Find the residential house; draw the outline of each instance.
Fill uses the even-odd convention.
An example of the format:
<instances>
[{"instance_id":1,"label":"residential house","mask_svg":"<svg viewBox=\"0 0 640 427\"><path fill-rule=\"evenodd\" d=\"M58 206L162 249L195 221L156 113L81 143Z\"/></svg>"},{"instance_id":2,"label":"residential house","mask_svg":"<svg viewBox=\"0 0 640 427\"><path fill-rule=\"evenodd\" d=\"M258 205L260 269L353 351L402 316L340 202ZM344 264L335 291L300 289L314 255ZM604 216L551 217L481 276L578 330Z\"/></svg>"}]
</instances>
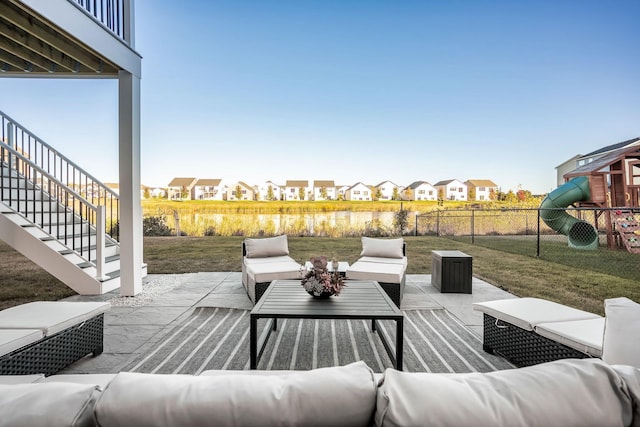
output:
<instances>
[{"instance_id":1,"label":"residential house","mask_svg":"<svg viewBox=\"0 0 640 427\"><path fill-rule=\"evenodd\" d=\"M400 197L400 190L398 186L391 181L387 180L375 185L375 190L378 196L377 199L380 200L394 200L394 194Z\"/></svg>"},{"instance_id":2,"label":"residential house","mask_svg":"<svg viewBox=\"0 0 640 427\"><path fill-rule=\"evenodd\" d=\"M261 184L254 186L254 190L256 195L257 200L281 200L282 192L282 188L280 185L276 184L269 180Z\"/></svg>"},{"instance_id":3,"label":"residential house","mask_svg":"<svg viewBox=\"0 0 640 427\"><path fill-rule=\"evenodd\" d=\"M346 194L348 190L350 187L350 185L338 185L336 186L337 200L346 200Z\"/></svg>"},{"instance_id":4,"label":"residential house","mask_svg":"<svg viewBox=\"0 0 640 427\"><path fill-rule=\"evenodd\" d=\"M640 146L640 137L636 137L631 139L607 146L601 148L583 155L575 156L556 167L557 180L558 186L563 184L566 182L564 175L577 169L615 151L629 147Z\"/></svg>"},{"instance_id":5,"label":"residential house","mask_svg":"<svg viewBox=\"0 0 640 427\"><path fill-rule=\"evenodd\" d=\"M456 179L446 180L440 181L434 185L434 186L438 192L438 196L444 200L450 200L467 201L467 185L460 181Z\"/></svg>"},{"instance_id":6,"label":"residential house","mask_svg":"<svg viewBox=\"0 0 640 427\"><path fill-rule=\"evenodd\" d=\"M349 187L345 194L345 199L351 201L372 201L372 191L370 187L366 185L361 182L359 182Z\"/></svg>"},{"instance_id":7,"label":"residential house","mask_svg":"<svg viewBox=\"0 0 640 427\"><path fill-rule=\"evenodd\" d=\"M493 199L496 197L499 190L498 186L491 180L477 180L473 179L465 181L465 183L467 186L467 192L468 200L483 201L488 201Z\"/></svg>"},{"instance_id":8,"label":"residential house","mask_svg":"<svg viewBox=\"0 0 640 427\"><path fill-rule=\"evenodd\" d=\"M309 194L309 184L307 180L287 180L285 184L284 193L284 200L308 200Z\"/></svg>"},{"instance_id":9,"label":"residential house","mask_svg":"<svg viewBox=\"0 0 640 427\"><path fill-rule=\"evenodd\" d=\"M163 198L167 197L167 190L161 187L149 187L149 191L150 197L155 198Z\"/></svg>"},{"instance_id":10,"label":"residential house","mask_svg":"<svg viewBox=\"0 0 640 427\"><path fill-rule=\"evenodd\" d=\"M414 201L427 200L436 201L438 193L435 187L429 183L425 181L415 181L408 186L404 188L402 192L400 193L403 200Z\"/></svg>"},{"instance_id":11,"label":"residential house","mask_svg":"<svg viewBox=\"0 0 640 427\"><path fill-rule=\"evenodd\" d=\"M198 179L194 178L176 177L170 182L168 186L168 200L195 200L195 192L194 187Z\"/></svg>"},{"instance_id":12,"label":"residential house","mask_svg":"<svg viewBox=\"0 0 640 427\"><path fill-rule=\"evenodd\" d=\"M226 199L231 201L232 200L255 200L255 192L253 188L247 184L241 181L239 181L234 184L229 186L226 191Z\"/></svg>"},{"instance_id":13,"label":"residential house","mask_svg":"<svg viewBox=\"0 0 640 427\"><path fill-rule=\"evenodd\" d=\"M324 200L337 200L337 195L336 186L333 180L317 180L313 182L313 200L319 201Z\"/></svg>"},{"instance_id":14,"label":"residential house","mask_svg":"<svg viewBox=\"0 0 640 427\"><path fill-rule=\"evenodd\" d=\"M222 179L198 179L194 187L194 199L199 200L223 200L225 195L226 188L222 184Z\"/></svg>"}]
</instances>

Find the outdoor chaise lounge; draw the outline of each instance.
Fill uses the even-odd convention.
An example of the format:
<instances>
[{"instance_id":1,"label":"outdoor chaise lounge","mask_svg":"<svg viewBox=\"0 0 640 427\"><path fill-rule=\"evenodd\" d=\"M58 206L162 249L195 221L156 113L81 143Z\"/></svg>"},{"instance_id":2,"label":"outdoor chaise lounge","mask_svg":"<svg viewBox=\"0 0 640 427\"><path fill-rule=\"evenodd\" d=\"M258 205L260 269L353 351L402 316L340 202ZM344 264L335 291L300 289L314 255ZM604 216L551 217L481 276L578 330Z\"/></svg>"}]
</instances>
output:
<instances>
[{"instance_id":1,"label":"outdoor chaise lounge","mask_svg":"<svg viewBox=\"0 0 640 427\"><path fill-rule=\"evenodd\" d=\"M347 279L356 280L372 280L377 281L397 306L400 307L405 287L407 262L406 253L406 244L402 238L394 239L381 239L362 237L362 248L361 257L347 269L346 275Z\"/></svg>"},{"instance_id":2,"label":"outdoor chaise lounge","mask_svg":"<svg viewBox=\"0 0 640 427\"><path fill-rule=\"evenodd\" d=\"M282 235L277 237L258 239L244 239L242 246L242 282L249 297L254 304L259 300L271 282L278 279L296 279L300 278L303 270L303 266L294 261L289 255L287 235Z\"/></svg>"},{"instance_id":3,"label":"outdoor chaise lounge","mask_svg":"<svg viewBox=\"0 0 640 427\"><path fill-rule=\"evenodd\" d=\"M484 321L483 348L490 353L497 352L518 366L527 366L565 358L574 358L601 357L605 322L605 318L595 314L573 308L547 300L535 298L516 298L494 301L474 303L474 309L483 312Z\"/></svg>"},{"instance_id":4,"label":"outdoor chaise lounge","mask_svg":"<svg viewBox=\"0 0 640 427\"><path fill-rule=\"evenodd\" d=\"M103 351L103 336L104 314L110 307L110 303L100 302L39 301L21 305L0 311L0 375L22 375L37 374L52 375L90 353L96 356Z\"/></svg>"}]
</instances>

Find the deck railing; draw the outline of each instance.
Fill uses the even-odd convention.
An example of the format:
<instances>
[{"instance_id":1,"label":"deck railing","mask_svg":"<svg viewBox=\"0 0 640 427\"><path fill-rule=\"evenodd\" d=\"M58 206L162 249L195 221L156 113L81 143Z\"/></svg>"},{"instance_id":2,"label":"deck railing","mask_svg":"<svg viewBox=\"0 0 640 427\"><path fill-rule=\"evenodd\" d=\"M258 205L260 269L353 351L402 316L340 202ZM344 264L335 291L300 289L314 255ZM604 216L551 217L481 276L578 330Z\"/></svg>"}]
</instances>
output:
<instances>
[{"instance_id":1,"label":"deck railing","mask_svg":"<svg viewBox=\"0 0 640 427\"><path fill-rule=\"evenodd\" d=\"M91 16L97 21L121 39L130 45L130 36L128 27L130 20L129 12L131 0L68 0L77 5Z\"/></svg>"}]
</instances>

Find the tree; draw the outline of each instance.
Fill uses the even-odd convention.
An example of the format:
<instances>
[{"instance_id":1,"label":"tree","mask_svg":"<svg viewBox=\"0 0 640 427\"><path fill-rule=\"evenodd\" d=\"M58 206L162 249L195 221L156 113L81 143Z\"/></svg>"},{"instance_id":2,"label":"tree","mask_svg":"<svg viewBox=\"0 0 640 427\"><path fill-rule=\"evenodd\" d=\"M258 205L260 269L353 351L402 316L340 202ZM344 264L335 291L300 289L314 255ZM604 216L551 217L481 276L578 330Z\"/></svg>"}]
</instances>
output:
<instances>
[{"instance_id":1,"label":"tree","mask_svg":"<svg viewBox=\"0 0 640 427\"><path fill-rule=\"evenodd\" d=\"M398 187L394 187L393 189L392 196L392 200L399 200L400 198Z\"/></svg>"},{"instance_id":2,"label":"tree","mask_svg":"<svg viewBox=\"0 0 640 427\"><path fill-rule=\"evenodd\" d=\"M491 201L495 201L497 198L497 193L494 188L490 188L489 191L489 198Z\"/></svg>"},{"instance_id":3,"label":"tree","mask_svg":"<svg viewBox=\"0 0 640 427\"><path fill-rule=\"evenodd\" d=\"M148 187L145 187L144 190L143 194L143 198L148 199L152 196L151 195L150 191Z\"/></svg>"},{"instance_id":4,"label":"tree","mask_svg":"<svg viewBox=\"0 0 640 427\"><path fill-rule=\"evenodd\" d=\"M241 200L242 198L242 189L240 185L236 185L234 193L234 197L238 200Z\"/></svg>"},{"instance_id":5,"label":"tree","mask_svg":"<svg viewBox=\"0 0 640 427\"><path fill-rule=\"evenodd\" d=\"M470 186L468 192L468 200L476 200L476 189L474 186Z\"/></svg>"},{"instance_id":6,"label":"tree","mask_svg":"<svg viewBox=\"0 0 640 427\"><path fill-rule=\"evenodd\" d=\"M320 191L320 195L324 201L325 200L327 199L327 189L325 187L321 187Z\"/></svg>"},{"instance_id":7,"label":"tree","mask_svg":"<svg viewBox=\"0 0 640 427\"><path fill-rule=\"evenodd\" d=\"M187 199L189 194L188 190L186 186L182 186L181 191L180 198L183 199Z\"/></svg>"},{"instance_id":8,"label":"tree","mask_svg":"<svg viewBox=\"0 0 640 427\"><path fill-rule=\"evenodd\" d=\"M373 190L373 200L379 200L382 196L382 191L379 187L375 187Z\"/></svg>"},{"instance_id":9,"label":"tree","mask_svg":"<svg viewBox=\"0 0 640 427\"><path fill-rule=\"evenodd\" d=\"M305 188L303 187L299 187L298 193L299 197L299 200L305 200Z\"/></svg>"},{"instance_id":10,"label":"tree","mask_svg":"<svg viewBox=\"0 0 640 427\"><path fill-rule=\"evenodd\" d=\"M405 230L407 229L408 223L408 219L409 211L403 207L401 203L400 210L394 213L393 226L398 231L399 235L404 235Z\"/></svg>"},{"instance_id":11,"label":"tree","mask_svg":"<svg viewBox=\"0 0 640 427\"><path fill-rule=\"evenodd\" d=\"M514 203L518 202L518 198L514 192L510 189L506 194L503 200L509 203Z\"/></svg>"},{"instance_id":12,"label":"tree","mask_svg":"<svg viewBox=\"0 0 640 427\"><path fill-rule=\"evenodd\" d=\"M274 200L274 196L273 187L270 185L269 184L267 191L267 200L272 201Z\"/></svg>"}]
</instances>

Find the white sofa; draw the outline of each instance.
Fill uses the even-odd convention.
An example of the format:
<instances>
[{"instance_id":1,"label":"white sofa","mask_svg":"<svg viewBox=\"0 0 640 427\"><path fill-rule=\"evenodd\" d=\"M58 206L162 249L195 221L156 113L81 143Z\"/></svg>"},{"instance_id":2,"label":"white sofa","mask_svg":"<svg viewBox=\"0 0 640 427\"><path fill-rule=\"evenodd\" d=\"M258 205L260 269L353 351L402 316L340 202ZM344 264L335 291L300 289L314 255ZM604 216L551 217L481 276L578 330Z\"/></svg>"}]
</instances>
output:
<instances>
[{"instance_id":1,"label":"white sofa","mask_svg":"<svg viewBox=\"0 0 640 427\"><path fill-rule=\"evenodd\" d=\"M286 234L276 237L257 239L244 239L242 246L242 283L249 297L254 304L259 300L271 281L281 279L297 279L301 278L305 268L289 256L288 242Z\"/></svg>"},{"instance_id":2,"label":"white sofa","mask_svg":"<svg viewBox=\"0 0 640 427\"><path fill-rule=\"evenodd\" d=\"M400 307L405 288L407 262L405 241L401 238L395 239L382 239L362 237L362 251L359 259L348 268L346 274L347 279L358 280L370 280L377 281L398 307Z\"/></svg>"},{"instance_id":3,"label":"white sofa","mask_svg":"<svg viewBox=\"0 0 640 427\"><path fill-rule=\"evenodd\" d=\"M382 375L374 374L362 361L345 366L303 371L270 372L266 371L206 371L199 376L126 373L107 375L57 375L45 378L36 376L0 377L0 426L132 426L314 426L532 426L640 426L640 369L623 365L611 366L598 359L580 360L569 359L523 368L485 373L451 374L409 373L388 369Z\"/></svg>"},{"instance_id":4,"label":"white sofa","mask_svg":"<svg viewBox=\"0 0 640 427\"><path fill-rule=\"evenodd\" d=\"M90 353L95 356L103 352L104 313L111 308L109 303L98 302L38 301L13 307L0 311L0 374L25 374L40 373L48 375L55 373Z\"/></svg>"}]
</instances>

